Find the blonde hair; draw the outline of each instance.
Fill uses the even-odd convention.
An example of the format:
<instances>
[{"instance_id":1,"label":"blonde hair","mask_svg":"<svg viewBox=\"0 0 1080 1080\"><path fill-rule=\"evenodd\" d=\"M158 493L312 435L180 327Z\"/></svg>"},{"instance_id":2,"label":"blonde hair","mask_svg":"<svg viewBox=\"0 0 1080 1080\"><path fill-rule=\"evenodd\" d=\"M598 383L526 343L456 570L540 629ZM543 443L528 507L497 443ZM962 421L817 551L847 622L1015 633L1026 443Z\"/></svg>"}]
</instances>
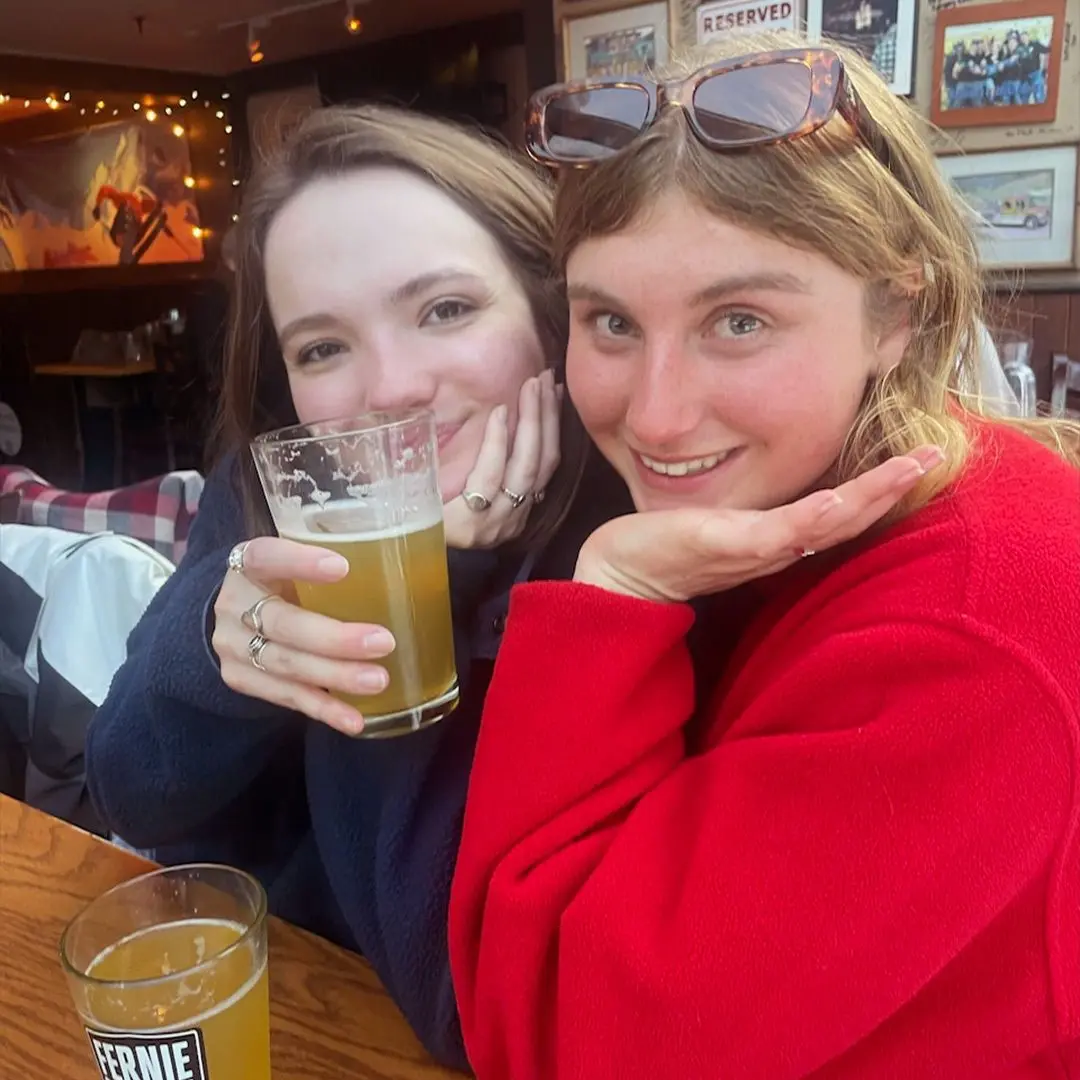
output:
<instances>
[{"instance_id":1,"label":"blonde hair","mask_svg":"<svg viewBox=\"0 0 1080 1080\"><path fill-rule=\"evenodd\" d=\"M964 388L975 386L979 335L984 299L977 249L969 217L937 166L917 114L891 92L867 61L850 49L833 44L864 105L880 127L893 159L890 172L838 116L814 135L738 153L717 153L700 144L677 109L668 109L630 148L587 169L563 171L556 198L556 253L562 267L574 248L589 238L612 234L630 225L637 215L672 185L723 219L822 255L867 284L868 313L878 326L897 325L907 314L911 338L901 362L869 388L837 463L843 480L927 443L943 447L948 461L902 505L901 514L922 504L960 473L970 448L965 412L991 418L992 404ZM684 78L715 59L777 49L806 47L806 40L792 31L732 36L719 47L693 50L675 62L663 77ZM1049 419L992 418L1014 426L1080 467L1080 423Z\"/></svg>"}]
</instances>

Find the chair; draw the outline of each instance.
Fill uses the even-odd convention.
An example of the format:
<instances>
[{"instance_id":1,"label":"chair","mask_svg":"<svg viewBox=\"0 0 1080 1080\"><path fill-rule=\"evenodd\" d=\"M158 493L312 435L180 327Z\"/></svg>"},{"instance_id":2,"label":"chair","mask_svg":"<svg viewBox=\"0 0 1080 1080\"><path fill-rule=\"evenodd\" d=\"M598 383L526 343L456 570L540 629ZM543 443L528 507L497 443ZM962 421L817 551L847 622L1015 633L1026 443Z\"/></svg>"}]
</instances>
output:
<instances>
[{"instance_id":1,"label":"chair","mask_svg":"<svg viewBox=\"0 0 1080 1080\"><path fill-rule=\"evenodd\" d=\"M66 491L52 486L30 469L20 466L0 466L0 498L17 492L19 500L14 519L17 523L52 527L83 534L110 532L142 541L176 564L182 559L204 485L204 477L192 470L174 472L130 486L90 494Z\"/></svg>"}]
</instances>

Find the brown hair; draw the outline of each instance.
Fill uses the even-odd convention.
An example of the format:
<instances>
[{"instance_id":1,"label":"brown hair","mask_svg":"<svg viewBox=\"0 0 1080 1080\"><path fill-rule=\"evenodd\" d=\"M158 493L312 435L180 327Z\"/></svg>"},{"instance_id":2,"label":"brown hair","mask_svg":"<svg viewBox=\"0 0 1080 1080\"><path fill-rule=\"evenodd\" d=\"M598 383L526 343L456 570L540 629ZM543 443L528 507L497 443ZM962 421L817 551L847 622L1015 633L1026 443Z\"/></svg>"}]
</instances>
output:
<instances>
[{"instance_id":1,"label":"brown hair","mask_svg":"<svg viewBox=\"0 0 1080 1080\"><path fill-rule=\"evenodd\" d=\"M958 401L968 410L985 416L983 400L963 388L974 386L983 290L974 235L961 204L938 169L918 117L908 104L893 95L871 66L852 50L833 45L865 106L880 128L891 159L892 172L837 118L813 135L743 152L717 154L696 140L679 109L669 109L630 147L588 169L564 170L556 197L556 260L563 267L574 248L588 239L620 232L672 185L721 218L824 256L867 283L868 313L880 327L908 315L912 334L902 362L870 387L838 461L841 478L848 479L893 456L929 443L944 447L947 460L906 502L900 512L918 507L959 473L969 450L969 434ZM805 39L790 31L732 37L719 46L691 52L666 75L678 79L719 58L805 46ZM1080 466L1080 424L1065 420L1002 419Z\"/></svg>"},{"instance_id":2,"label":"brown hair","mask_svg":"<svg viewBox=\"0 0 1080 1080\"><path fill-rule=\"evenodd\" d=\"M400 108L370 106L328 107L313 111L259 167L248 188L236 230L236 264L218 424L217 452L238 451L241 484L249 526L253 532L272 532L272 521L247 447L254 435L296 422L282 357L266 303L264 255L267 232L282 207L311 181L372 166L391 166L419 175L450 197L494 237L528 299L548 367L559 368L564 363L567 332L567 308L561 280L553 272L553 220L551 187L524 161L477 132ZM567 399L562 410L561 463L518 544L542 544L564 519L584 466L588 438Z\"/></svg>"}]
</instances>

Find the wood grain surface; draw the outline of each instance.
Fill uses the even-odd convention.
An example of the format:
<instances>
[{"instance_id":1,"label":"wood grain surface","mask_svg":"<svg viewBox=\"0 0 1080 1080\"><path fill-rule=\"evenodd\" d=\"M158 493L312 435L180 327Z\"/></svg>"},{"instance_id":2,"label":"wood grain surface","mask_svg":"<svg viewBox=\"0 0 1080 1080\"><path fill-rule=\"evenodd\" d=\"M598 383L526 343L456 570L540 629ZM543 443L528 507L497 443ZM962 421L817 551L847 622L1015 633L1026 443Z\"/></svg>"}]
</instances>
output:
<instances>
[{"instance_id":1,"label":"wood grain surface","mask_svg":"<svg viewBox=\"0 0 1080 1080\"><path fill-rule=\"evenodd\" d=\"M153 868L151 863L13 800L0 795L0 1079L5 1080L93 1080L97 1075L60 967L57 945L65 925L85 904L115 884ZM278 920L270 920L270 975L273 1072L275 1080L450 1080L461 1075L433 1065L368 965L359 957Z\"/></svg>"}]
</instances>

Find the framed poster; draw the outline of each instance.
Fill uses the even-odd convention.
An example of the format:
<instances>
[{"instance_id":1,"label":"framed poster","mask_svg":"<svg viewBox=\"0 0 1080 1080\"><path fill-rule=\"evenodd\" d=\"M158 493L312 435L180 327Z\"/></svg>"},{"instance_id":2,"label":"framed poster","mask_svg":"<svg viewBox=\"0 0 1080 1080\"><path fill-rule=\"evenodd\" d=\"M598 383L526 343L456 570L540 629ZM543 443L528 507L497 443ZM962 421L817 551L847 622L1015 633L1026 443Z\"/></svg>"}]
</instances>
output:
<instances>
[{"instance_id":1,"label":"framed poster","mask_svg":"<svg viewBox=\"0 0 1080 1080\"><path fill-rule=\"evenodd\" d=\"M1054 121L1056 117L1066 18L1066 0L1012 0L1008 2L963 6L938 13L936 25L931 110L931 120L940 127L1015 125Z\"/></svg>"},{"instance_id":2,"label":"framed poster","mask_svg":"<svg viewBox=\"0 0 1080 1080\"><path fill-rule=\"evenodd\" d=\"M983 262L987 268L1016 269L1073 267L1075 256L1078 150L1075 146L973 154L939 158L940 167L971 211L976 225Z\"/></svg>"},{"instance_id":3,"label":"framed poster","mask_svg":"<svg viewBox=\"0 0 1080 1080\"><path fill-rule=\"evenodd\" d=\"M799 12L796 0L715 0L701 5L696 12L696 40L698 44L705 44L741 32L783 29L796 30L799 25Z\"/></svg>"},{"instance_id":4,"label":"framed poster","mask_svg":"<svg viewBox=\"0 0 1080 1080\"><path fill-rule=\"evenodd\" d=\"M0 272L199 262L204 256L199 211L190 182L192 167L187 135L182 128L135 119L95 126L79 132L0 147Z\"/></svg>"},{"instance_id":5,"label":"framed poster","mask_svg":"<svg viewBox=\"0 0 1080 1080\"><path fill-rule=\"evenodd\" d=\"M895 94L902 96L911 96L914 87L915 47L918 15L917 0L807 0L807 32L811 40L833 39L857 50L870 61Z\"/></svg>"},{"instance_id":6,"label":"framed poster","mask_svg":"<svg viewBox=\"0 0 1080 1080\"><path fill-rule=\"evenodd\" d=\"M564 67L566 79L577 79L642 74L668 62L669 10L666 0L576 18L570 17L563 20Z\"/></svg>"}]
</instances>

